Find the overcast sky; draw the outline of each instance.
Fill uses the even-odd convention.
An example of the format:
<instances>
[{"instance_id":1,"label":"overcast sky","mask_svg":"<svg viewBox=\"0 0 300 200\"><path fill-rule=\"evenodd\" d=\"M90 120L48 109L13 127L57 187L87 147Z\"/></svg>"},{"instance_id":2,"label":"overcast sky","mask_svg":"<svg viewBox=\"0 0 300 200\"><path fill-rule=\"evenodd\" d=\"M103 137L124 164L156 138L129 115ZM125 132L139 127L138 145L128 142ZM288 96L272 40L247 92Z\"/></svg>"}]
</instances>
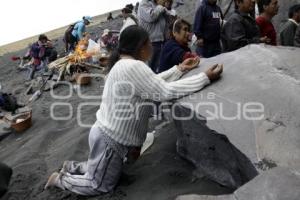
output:
<instances>
[{"instance_id":1,"label":"overcast sky","mask_svg":"<svg viewBox=\"0 0 300 200\"><path fill-rule=\"evenodd\" d=\"M0 4L0 17L1 21L0 40L0 46L9 43L16 41L35 35L61 27L81 19L85 15L95 16L124 7L126 4L131 3L135 4L138 0L51 0L47 1L43 0L3 0Z\"/></svg>"}]
</instances>

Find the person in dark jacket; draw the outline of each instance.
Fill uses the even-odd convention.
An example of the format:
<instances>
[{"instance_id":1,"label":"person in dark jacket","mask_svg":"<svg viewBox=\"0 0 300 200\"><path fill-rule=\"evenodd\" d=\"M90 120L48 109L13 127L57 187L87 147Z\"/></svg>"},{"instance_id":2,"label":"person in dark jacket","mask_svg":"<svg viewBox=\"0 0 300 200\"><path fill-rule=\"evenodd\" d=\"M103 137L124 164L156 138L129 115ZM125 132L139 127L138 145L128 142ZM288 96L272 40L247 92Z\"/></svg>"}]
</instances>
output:
<instances>
[{"instance_id":1,"label":"person in dark jacket","mask_svg":"<svg viewBox=\"0 0 300 200\"><path fill-rule=\"evenodd\" d=\"M300 47L300 25L299 25L296 31L295 37L294 40L294 46L299 47Z\"/></svg>"},{"instance_id":2,"label":"person in dark jacket","mask_svg":"<svg viewBox=\"0 0 300 200\"><path fill-rule=\"evenodd\" d=\"M279 9L278 0L257 0L258 7L260 15L256 18L256 22L259 27L261 37L267 36L271 40L269 44L272 45L276 46L277 45L276 32L274 27L271 21L274 16L277 15Z\"/></svg>"},{"instance_id":3,"label":"person in dark jacket","mask_svg":"<svg viewBox=\"0 0 300 200\"><path fill-rule=\"evenodd\" d=\"M255 0L236 0L235 2L238 9L233 13L225 24L221 34L221 38L224 52L233 51L249 44L260 43L266 43L270 42L270 39L266 37L260 37L259 29L254 18L250 15L255 7Z\"/></svg>"},{"instance_id":4,"label":"person in dark jacket","mask_svg":"<svg viewBox=\"0 0 300 200\"><path fill-rule=\"evenodd\" d=\"M191 25L187 21L182 19L179 19L175 21L173 25L172 38L167 41L164 46L160 57L160 66L158 72L161 73L161 72L166 71L174 66L179 64L183 62L185 59L190 58L197 57L197 55L192 53L189 47L188 46L188 42L190 41Z\"/></svg>"},{"instance_id":5,"label":"person in dark jacket","mask_svg":"<svg viewBox=\"0 0 300 200\"><path fill-rule=\"evenodd\" d=\"M283 46L294 46L294 42L295 34L300 22L300 4L298 4L290 7L289 12L289 18L287 22L281 27L280 32L280 44Z\"/></svg>"},{"instance_id":6,"label":"person in dark jacket","mask_svg":"<svg viewBox=\"0 0 300 200\"><path fill-rule=\"evenodd\" d=\"M197 10L194 21L194 32L197 38L197 47L196 51L199 56L202 56L207 58L215 56L221 53L220 39L222 14L220 7L216 4L217 0L203 0L202 4L201 4Z\"/></svg>"}]
</instances>

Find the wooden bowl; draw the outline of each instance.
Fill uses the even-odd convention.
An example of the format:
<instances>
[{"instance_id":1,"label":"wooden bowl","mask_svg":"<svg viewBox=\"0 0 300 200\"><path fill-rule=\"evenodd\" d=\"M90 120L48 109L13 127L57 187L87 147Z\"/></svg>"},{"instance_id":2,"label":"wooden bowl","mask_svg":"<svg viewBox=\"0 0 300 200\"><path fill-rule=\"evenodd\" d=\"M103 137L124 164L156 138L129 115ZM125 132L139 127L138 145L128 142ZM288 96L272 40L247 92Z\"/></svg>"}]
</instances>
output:
<instances>
[{"instance_id":1,"label":"wooden bowl","mask_svg":"<svg viewBox=\"0 0 300 200\"><path fill-rule=\"evenodd\" d=\"M78 73L75 77L76 83L79 85L86 85L90 84L91 80L91 77L89 73Z\"/></svg>"},{"instance_id":2,"label":"wooden bowl","mask_svg":"<svg viewBox=\"0 0 300 200\"><path fill-rule=\"evenodd\" d=\"M19 116L11 122L11 127L17 132L22 132L26 130L32 126L32 113L31 111L26 113L25 113Z\"/></svg>"}]
</instances>

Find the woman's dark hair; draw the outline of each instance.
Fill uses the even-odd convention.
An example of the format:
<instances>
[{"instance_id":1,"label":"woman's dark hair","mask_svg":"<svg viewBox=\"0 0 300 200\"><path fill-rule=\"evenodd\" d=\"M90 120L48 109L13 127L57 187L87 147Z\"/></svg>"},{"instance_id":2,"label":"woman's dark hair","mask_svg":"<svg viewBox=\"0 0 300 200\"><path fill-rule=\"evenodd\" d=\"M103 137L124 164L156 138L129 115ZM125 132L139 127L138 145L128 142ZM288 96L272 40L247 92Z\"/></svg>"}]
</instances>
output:
<instances>
[{"instance_id":1,"label":"woman's dark hair","mask_svg":"<svg viewBox=\"0 0 300 200\"><path fill-rule=\"evenodd\" d=\"M265 11L264 6L268 6L271 2L271 0L259 0L257 1L258 9L260 14L264 12Z\"/></svg>"},{"instance_id":2,"label":"woman's dark hair","mask_svg":"<svg viewBox=\"0 0 300 200\"><path fill-rule=\"evenodd\" d=\"M300 10L300 4L296 4L298 5L294 5L289 8L289 13L288 11L289 18L293 18L295 14L299 12Z\"/></svg>"},{"instance_id":3,"label":"woman's dark hair","mask_svg":"<svg viewBox=\"0 0 300 200\"><path fill-rule=\"evenodd\" d=\"M242 3L245 1L243 0L234 0L235 6L235 10L238 10L239 9L238 4L238 3ZM249 13L251 17L255 18L255 8ZM224 15L222 16L224 16L229 12L230 7L229 6L227 10L229 11L227 11L226 11Z\"/></svg>"},{"instance_id":4,"label":"woman's dark hair","mask_svg":"<svg viewBox=\"0 0 300 200\"><path fill-rule=\"evenodd\" d=\"M127 7L123 8L121 12L127 14L131 14L132 12L132 10Z\"/></svg>"},{"instance_id":5,"label":"woman's dark hair","mask_svg":"<svg viewBox=\"0 0 300 200\"><path fill-rule=\"evenodd\" d=\"M118 48L113 52L112 53L109 59L108 70L109 72L115 64L120 58L120 55L123 54L131 56L137 60L141 50L141 49L149 40L149 36L146 30L142 29L144 28L134 25L126 28L120 35Z\"/></svg>"}]
</instances>

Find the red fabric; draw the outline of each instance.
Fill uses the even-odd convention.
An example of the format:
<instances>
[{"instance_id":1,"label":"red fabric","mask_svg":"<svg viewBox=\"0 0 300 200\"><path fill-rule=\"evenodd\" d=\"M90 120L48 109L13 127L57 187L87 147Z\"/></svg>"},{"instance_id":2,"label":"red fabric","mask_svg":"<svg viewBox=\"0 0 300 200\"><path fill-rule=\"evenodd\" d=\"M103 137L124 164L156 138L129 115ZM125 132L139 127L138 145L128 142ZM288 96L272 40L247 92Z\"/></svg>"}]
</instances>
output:
<instances>
[{"instance_id":1,"label":"red fabric","mask_svg":"<svg viewBox=\"0 0 300 200\"><path fill-rule=\"evenodd\" d=\"M197 54L192 53L190 52L186 52L183 57L183 61L189 58L193 58L197 57Z\"/></svg>"},{"instance_id":2,"label":"red fabric","mask_svg":"<svg viewBox=\"0 0 300 200\"><path fill-rule=\"evenodd\" d=\"M20 59L20 57L12 56L11 59L13 61L21 60Z\"/></svg>"},{"instance_id":3,"label":"red fabric","mask_svg":"<svg viewBox=\"0 0 300 200\"><path fill-rule=\"evenodd\" d=\"M270 44L275 46L277 45L276 38L276 32L274 27L272 23L264 18L265 17L260 16L256 18L256 22L259 27L260 31L261 38L262 37L266 36L271 39L271 43Z\"/></svg>"},{"instance_id":4,"label":"red fabric","mask_svg":"<svg viewBox=\"0 0 300 200\"><path fill-rule=\"evenodd\" d=\"M41 60L38 58L33 58L33 65L37 66L41 64Z\"/></svg>"}]
</instances>

